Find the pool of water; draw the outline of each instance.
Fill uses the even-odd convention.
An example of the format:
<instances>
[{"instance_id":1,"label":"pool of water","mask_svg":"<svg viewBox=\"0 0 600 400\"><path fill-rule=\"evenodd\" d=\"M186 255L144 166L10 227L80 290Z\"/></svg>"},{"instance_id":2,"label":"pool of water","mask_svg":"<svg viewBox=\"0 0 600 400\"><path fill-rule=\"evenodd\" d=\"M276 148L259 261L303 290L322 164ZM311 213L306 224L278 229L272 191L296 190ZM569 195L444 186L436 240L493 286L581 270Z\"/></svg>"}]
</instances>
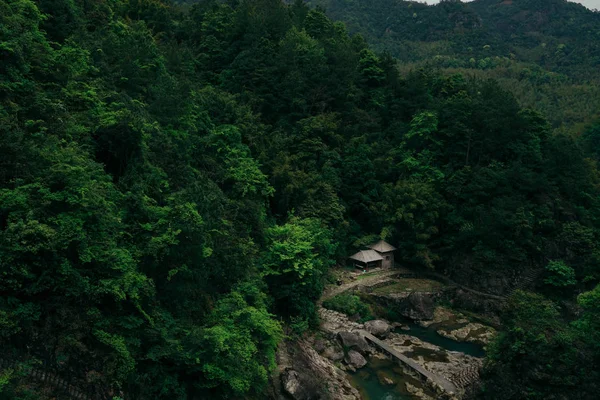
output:
<instances>
[{"instance_id":1,"label":"pool of water","mask_svg":"<svg viewBox=\"0 0 600 400\"><path fill-rule=\"evenodd\" d=\"M349 374L351 384L360 391L363 400L419 400L416 396L410 394L406 389L407 382L414 386L424 389L425 393L435 398L435 395L416 378L406 372L396 363L388 359L370 358L367 365L356 372ZM404 321L404 325L410 327L408 331L397 328L395 333L413 336L423 341L428 342L449 351L461 352L476 357L485 357L485 352L482 347L473 343L455 341L439 335L433 327L423 327L411 321ZM443 362L447 356L445 352L418 348L413 351L412 357L423 356L424 358Z\"/></svg>"},{"instance_id":2,"label":"pool of water","mask_svg":"<svg viewBox=\"0 0 600 400\"><path fill-rule=\"evenodd\" d=\"M395 331L396 333L414 336L423 341L433 344L449 351L455 351L476 357L485 357L485 350L480 346L476 344L467 342L460 342L440 336L432 327L423 327L413 322L409 322L404 324L411 329L407 331L397 328Z\"/></svg>"},{"instance_id":3,"label":"pool of water","mask_svg":"<svg viewBox=\"0 0 600 400\"><path fill-rule=\"evenodd\" d=\"M356 372L350 374L350 381L352 385L360 391L363 400L415 400L419 398L412 395L406 390L406 382L423 389L422 383L417 379L406 373L395 363L387 359L371 358L366 366ZM424 388L427 394L428 389Z\"/></svg>"}]
</instances>

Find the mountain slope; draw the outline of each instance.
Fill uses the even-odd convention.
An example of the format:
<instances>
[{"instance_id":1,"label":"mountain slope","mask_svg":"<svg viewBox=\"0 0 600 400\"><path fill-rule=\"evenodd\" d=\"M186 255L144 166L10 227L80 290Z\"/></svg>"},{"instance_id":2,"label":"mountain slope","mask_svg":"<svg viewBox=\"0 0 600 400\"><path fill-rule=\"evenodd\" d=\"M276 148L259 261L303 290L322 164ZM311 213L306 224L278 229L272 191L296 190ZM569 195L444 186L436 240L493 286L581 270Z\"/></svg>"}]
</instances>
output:
<instances>
[{"instance_id":1,"label":"mountain slope","mask_svg":"<svg viewBox=\"0 0 600 400\"><path fill-rule=\"evenodd\" d=\"M380 51L388 51L402 62L406 70L424 65L497 79L508 89L517 95L522 104L539 109L547 116L555 128L576 133L581 132L585 126L599 116L600 102L600 13L591 11L581 5L563 0L478 0L471 2L445 1L433 6L409 1L385 0L374 2L362 0L314 0L312 4L324 7L332 18L344 21L352 32L361 33L369 43Z\"/></svg>"}]
</instances>

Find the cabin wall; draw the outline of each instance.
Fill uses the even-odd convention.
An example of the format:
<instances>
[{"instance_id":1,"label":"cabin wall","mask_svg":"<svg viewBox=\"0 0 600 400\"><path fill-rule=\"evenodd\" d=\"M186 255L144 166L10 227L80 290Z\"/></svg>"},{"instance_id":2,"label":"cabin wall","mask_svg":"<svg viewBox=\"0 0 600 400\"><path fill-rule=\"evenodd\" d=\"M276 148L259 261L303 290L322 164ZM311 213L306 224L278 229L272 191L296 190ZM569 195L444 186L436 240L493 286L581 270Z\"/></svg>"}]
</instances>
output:
<instances>
[{"instance_id":1,"label":"cabin wall","mask_svg":"<svg viewBox=\"0 0 600 400\"><path fill-rule=\"evenodd\" d=\"M394 252L389 252L385 253L381 253L382 257L383 257L382 266L383 269L388 269L393 268L394 264Z\"/></svg>"},{"instance_id":2,"label":"cabin wall","mask_svg":"<svg viewBox=\"0 0 600 400\"><path fill-rule=\"evenodd\" d=\"M367 263L357 262L359 261L353 261L353 266L358 269L364 270L368 270L376 268L382 268L383 266L383 261L375 261Z\"/></svg>"}]
</instances>

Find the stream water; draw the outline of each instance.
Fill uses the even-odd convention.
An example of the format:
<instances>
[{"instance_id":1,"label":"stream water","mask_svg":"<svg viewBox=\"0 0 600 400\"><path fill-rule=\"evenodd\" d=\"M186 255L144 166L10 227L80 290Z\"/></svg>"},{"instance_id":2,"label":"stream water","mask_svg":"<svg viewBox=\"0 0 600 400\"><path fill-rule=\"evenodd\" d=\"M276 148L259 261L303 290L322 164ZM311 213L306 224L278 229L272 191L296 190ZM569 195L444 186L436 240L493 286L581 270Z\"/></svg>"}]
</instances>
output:
<instances>
[{"instance_id":1,"label":"stream water","mask_svg":"<svg viewBox=\"0 0 600 400\"><path fill-rule=\"evenodd\" d=\"M364 400L413 400L417 398L407 392L405 383L408 382L417 387L422 387L422 384L415 378L407 374L394 362L388 359L371 358L366 366L355 372L350 374L350 381L353 386L358 389L361 395Z\"/></svg>"},{"instance_id":2,"label":"stream water","mask_svg":"<svg viewBox=\"0 0 600 400\"><path fill-rule=\"evenodd\" d=\"M476 357L485 357L485 351L481 346L474 343L464 342L459 342L445 337L438 334L434 328L430 327L423 327L413 322L409 322L404 324L409 327L409 332L398 328L394 331L397 333L414 336L423 341L428 342L449 351L454 351L459 352Z\"/></svg>"},{"instance_id":3,"label":"stream water","mask_svg":"<svg viewBox=\"0 0 600 400\"><path fill-rule=\"evenodd\" d=\"M370 358L366 366L356 372L350 374L350 380L353 386L359 390L364 400L414 400L418 398L407 392L406 387L407 382L428 392L419 380L404 372L402 368L392 361L387 359ZM431 327L423 327L413 322L408 322L404 324L409 327L408 331L397 329L396 333L414 336L421 340L433 344L449 351L461 352L476 357L483 357L485 353L482 347L473 343L459 342L441 336Z\"/></svg>"}]
</instances>

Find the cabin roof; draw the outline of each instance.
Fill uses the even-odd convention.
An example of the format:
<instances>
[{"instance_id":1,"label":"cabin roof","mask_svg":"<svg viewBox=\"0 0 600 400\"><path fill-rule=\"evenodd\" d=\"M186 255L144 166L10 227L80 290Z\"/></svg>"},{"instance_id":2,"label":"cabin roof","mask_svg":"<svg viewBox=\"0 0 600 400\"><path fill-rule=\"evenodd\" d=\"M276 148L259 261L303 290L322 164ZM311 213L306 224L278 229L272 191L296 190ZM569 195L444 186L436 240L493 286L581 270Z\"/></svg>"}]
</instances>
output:
<instances>
[{"instance_id":1,"label":"cabin roof","mask_svg":"<svg viewBox=\"0 0 600 400\"><path fill-rule=\"evenodd\" d=\"M380 253L384 253L391 252L396 250L396 248L391 245L383 240L381 240L378 242L368 246L371 249L376 251Z\"/></svg>"},{"instance_id":2,"label":"cabin roof","mask_svg":"<svg viewBox=\"0 0 600 400\"><path fill-rule=\"evenodd\" d=\"M349 257L351 259L361 262L366 263L383 260L383 257L377 252L373 250L362 250Z\"/></svg>"}]
</instances>

